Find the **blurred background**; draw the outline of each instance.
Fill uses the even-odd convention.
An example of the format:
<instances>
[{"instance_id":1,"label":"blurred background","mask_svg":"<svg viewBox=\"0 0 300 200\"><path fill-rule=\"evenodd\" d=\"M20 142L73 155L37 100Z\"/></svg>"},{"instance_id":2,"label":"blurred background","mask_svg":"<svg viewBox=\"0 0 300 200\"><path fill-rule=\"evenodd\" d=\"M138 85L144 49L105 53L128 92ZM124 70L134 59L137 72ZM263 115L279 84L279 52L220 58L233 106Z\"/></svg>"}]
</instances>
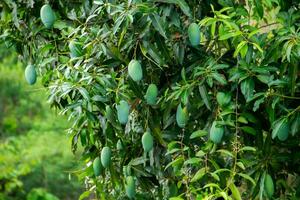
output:
<instances>
[{"instance_id":1,"label":"blurred background","mask_svg":"<svg viewBox=\"0 0 300 200\"><path fill-rule=\"evenodd\" d=\"M28 85L25 81L24 76L24 71L25 67L19 62L13 49L9 50L0 45L0 200L72 200L77 199L83 191L82 185L71 172L78 168L76 156L71 153L70 142L66 133L68 125L67 119L57 114L47 103L47 94L45 89L38 83L33 86Z\"/></svg>"}]
</instances>

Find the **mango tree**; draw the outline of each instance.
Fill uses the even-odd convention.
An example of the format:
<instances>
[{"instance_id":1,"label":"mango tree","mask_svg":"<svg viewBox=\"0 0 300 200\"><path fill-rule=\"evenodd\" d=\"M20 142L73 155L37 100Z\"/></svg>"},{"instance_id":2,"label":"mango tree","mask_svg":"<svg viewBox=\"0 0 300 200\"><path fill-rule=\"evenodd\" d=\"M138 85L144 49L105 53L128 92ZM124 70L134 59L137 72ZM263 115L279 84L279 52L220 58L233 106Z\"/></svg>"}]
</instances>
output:
<instances>
[{"instance_id":1,"label":"mango tree","mask_svg":"<svg viewBox=\"0 0 300 200\"><path fill-rule=\"evenodd\" d=\"M297 0L250 0L246 1L218 0L189 1L185 0L86 0L80 1L58 0L43 1L39 0L23 1L3 0L0 4L1 11L0 38L7 46L14 46L25 66L31 66L25 72L26 77L32 85L37 77L49 91L49 102L63 114L68 115L73 125L67 130L73 142L71 150L75 151L80 143L83 147L82 160L85 164L83 169L76 171L79 177L85 180L88 190L82 194L81 199L94 194L99 199L238 199L298 199L300 195L300 152L299 144L300 108L299 69L300 47L300 7Z\"/></svg>"}]
</instances>

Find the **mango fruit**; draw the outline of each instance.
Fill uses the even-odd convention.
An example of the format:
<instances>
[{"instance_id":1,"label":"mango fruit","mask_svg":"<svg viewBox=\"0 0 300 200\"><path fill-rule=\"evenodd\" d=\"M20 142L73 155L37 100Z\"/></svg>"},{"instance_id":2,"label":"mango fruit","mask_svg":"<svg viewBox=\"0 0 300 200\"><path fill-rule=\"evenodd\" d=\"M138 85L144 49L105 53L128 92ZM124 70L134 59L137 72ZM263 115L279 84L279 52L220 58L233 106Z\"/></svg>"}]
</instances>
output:
<instances>
[{"instance_id":1,"label":"mango fruit","mask_svg":"<svg viewBox=\"0 0 300 200\"><path fill-rule=\"evenodd\" d=\"M100 158L98 157L96 157L93 162L93 169L95 176L99 176L100 175L102 171L102 167Z\"/></svg>"},{"instance_id":2,"label":"mango fruit","mask_svg":"<svg viewBox=\"0 0 300 200\"><path fill-rule=\"evenodd\" d=\"M111 150L110 148L106 146L106 147L103 148L101 152L101 162L103 167L105 168L109 167L109 166L111 162Z\"/></svg>"},{"instance_id":3,"label":"mango fruit","mask_svg":"<svg viewBox=\"0 0 300 200\"><path fill-rule=\"evenodd\" d=\"M153 137L150 132L147 131L143 134L142 139L142 144L144 151L144 152L148 152L152 150L153 146Z\"/></svg>"},{"instance_id":4,"label":"mango fruit","mask_svg":"<svg viewBox=\"0 0 300 200\"><path fill-rule=\"evenodd\" d=\"M71 58L74 58L79 57L83 55L82 46L79 42L75 40L71 40L69 43L68 47L69 47Z\"/></svg>"},{"instance_id":5,"label":"mango fruit","mask_svg":"<svg viewBox=\"0 0 300 200\"><path fill-rule=\"evenodd\" d=\"M195 23L191 23L189 26L188 30L188 34L189 40L192 46L196 46L200 44L200 29L199 25Z\"/></svg>"},{"instance_id":6,"label":"mango fruit","mask_svg":"<svg viewBox=\"0 0 300 200\"><path fill-rule=\"evenodd\" d=\"M155 84L151 84L147 87L149 88L147 89L145 97L147 104L151 105L155 105L157 100L158 92L157 86Z\"/></svg>"},{"instance_id":7,"label":"mango fruit","mask_svg":"<svg viewBox=\"0 0 300 200\"><path fill-rule=\"evenodd\" d=\"M136 193L135 185L135 181L133 176L130 176L126 177L126 186L125 184L126 195L131 199L133 199L135 197Z\"/></svg>"},{"instance_id":8,"label":"mango fruit","mask_svg":"<svg viewBox=\"0 0 300 200\"><path fill-rule=\"evenodd\" d=\"M267 197L271 198L273 196L274 192L274 184L272 178L269 174L266 174L264 182L264 190L267 196Z\"/></svg>"},{"instance_id":9,"label":"mango fruit","mask_svg":"<svg viewBox=\"0 0 300 200\"><path fill-rule=\"evenodd\" d=\"M211 127L210 132L210 140L214 142L216 144L220 143L222 139L224 133L224 129L225 128L221 127L218 126L216 121L214 121Z\"/></svg>"},{"instance_id":10,"label":"mango fruit","mask_svg":"<svg viewBox=\"0 0 300 200\"><path fill-rule=\"evenodd\" d=\"M188 112L186 107L182 108L181 104L180 103L177 108L176 116L176 120L177 124L179 127L184 128L188 120Z\"/></svg>"},{"instance_id":11,"label":"mango fruit","mask_svg":"<svg viewBox=\"0 0 300 200\"><path fill-rule=\"evenodd\" d=\"M143 77L143 73L141 65L139 61L135 60L131 60L128 66L128 73L131 78L135 81L140 81Z\"/></svg>"},{"instance_id":12,"label":"mango fruit","mask_svg":"<svg viewBox=\"0 0 300 200\"><path fill-rule=\"evenodd\" d=\"M25 70L25 78L27 82L31 85L32 85L36 83L37 75L34 65L29 64L29 66L28 64Z\"/></svg>"},{"instance_id":13,"label":"mango fruit","mask_svg":"<svg viewBox=\"0 0 300 200\"><path fill-rule=\"evenodd\" d=\"M40 11L40 14L41 20L45 27L49 29L53 27L55 20L55 15L50 5L48 4L44 4L46 5L43 5Z\"/></svg>"},{"instance_id":14,"label":"mango fruit","mask_svg":"<svg viewBox=\"0 0 300 200\"><path fill-rule=\"evenodd\" d=\"M128 103L126 101L122 100L118 103L120 104L116 106L117 111L117 115L118 119L121 124L126 124L128 120L129 112L130 108Z\"/></svg>"}]
</instances>

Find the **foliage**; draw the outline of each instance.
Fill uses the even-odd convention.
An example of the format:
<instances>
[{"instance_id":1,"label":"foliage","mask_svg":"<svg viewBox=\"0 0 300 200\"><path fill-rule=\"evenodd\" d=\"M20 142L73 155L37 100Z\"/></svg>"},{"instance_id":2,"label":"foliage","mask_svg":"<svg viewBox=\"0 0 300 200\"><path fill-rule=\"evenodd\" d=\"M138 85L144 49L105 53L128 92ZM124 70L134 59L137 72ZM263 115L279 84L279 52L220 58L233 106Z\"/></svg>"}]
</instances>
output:
<instances>
[{"instance_id":1,"label":"foliage","mask_svg":"<svg viewBox=\"0 0 300 200\"><path fill-rule=\"evenodd\" d=\"M300 92L299 88L300 28L300 7L297 1L271 0L254 0L244 1L222 0L215 1L143 0L48 1L57 17L52 30L44 27L39 16L39 11L45 1L17 1L5 0L2 4L1 37L6 44L15 46L25 64L34 64L43 83L49 92L49 103L68 115L72 123L69 133L72 139L72 150L76 151L79 140L85 148L81 158L87 165L77 174L88 182L89 190L82 194L82 199L95 192L98 199L123 199L127 197L141 199L234 199L299 199L300 192L299 163ZM112 158L109 169L103 170L100 177L94 177L92 161L99 156L104 147L110 147ZM144 97L149 84L155 84L159 90L156 105L148 105ZM147 130L153 135L154 145L149 154L143 152L141 137ZM265 176L274 182L274 196L265 193ZM192 22L200 26L200 43L196 45L198 28L193 27L188 35L189 26ZM129 70L128 65L134 60L135 70ZM119 140L124 146L123 151L116 147ZM119 106L130 105L130 116L124 116L128 106ZM128 188L127 177L130 177L130 194ZM137 69L140 63L142 70ZM212 141L208 135L213 135Z\"/></svg>"}]
</instances>

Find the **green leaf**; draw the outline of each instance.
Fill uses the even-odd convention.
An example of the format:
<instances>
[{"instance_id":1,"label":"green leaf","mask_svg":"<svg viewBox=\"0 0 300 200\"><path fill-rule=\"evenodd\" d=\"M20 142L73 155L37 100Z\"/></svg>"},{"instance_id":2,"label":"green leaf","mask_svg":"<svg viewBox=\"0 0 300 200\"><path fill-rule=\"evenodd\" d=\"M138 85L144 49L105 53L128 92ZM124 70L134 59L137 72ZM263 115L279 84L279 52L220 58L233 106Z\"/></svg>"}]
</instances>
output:
<instances>
[{"instance_id":1,"label":"green leaf","mask_svg":"<svg viewBox=\"0 0 300 200\"><path fill-rule=\"evenodd\" d=\"M255 5L257 13L259 14L260 18L263 18L264 14L264 10L262 4L262 0L254 0Z\"/></svg>"},{"instance_id":2,"label":"green leaf","mask_svg":"<svg viewBox=\"0 0 300 200\"><path fill-rule=\"evenodd\" d=\"M230 38L238 36L242 34L242 32L238 31L236 32L232 32L226 33L220 36L219 39L220 40L226 40Z\"/></svg>"},{"instance_id":3,"label":"green leaf","mask_svg":"<svg viewBox=\"0 0 300 200\"><path fill-rule=\"evenodd\" d=\"M253 178L252 178L247 174L242 173L238 173L238 175L248 180L249 180L255 187L256 183Z\"/></svg>"},{"instance_id":4,"label":"green leaf","mask_svg":"<svg viewBox=\"0 0 300 200\"><path fill-rule=\"evenodd\" d=\"M222 85L226 85L227 83L227 82L224 76L218 73L212 73L212 77Z\"/></svg>"},{"instance_id":5,"label":"green leaf","mask_svg":"<svg viewBox=\"0 0 300 200\"><path fill-rule=\"evenodd\" d=\"M156 15L158 14L152 14L154 15L150 15L150 16L152 23L152 24L157 31L166 39L167 39L166 33L164 32L166 32L164 28L163 21L160 16Z\"/></svg>"},{"instance_id":6,"label":"green leaf","mask_svg":"<svg viewBox=\"0 0 300 200\"><path fill-rule=\"evenodd\" d=\"M244 126L240 127L243 132L244 130L244 132L255 136L257 133L257 131L253 128L249 126Z\"/></svg>"},{"instance_id":7,"label":"green leaf","mask_svg":"<svg viewBox=\"0 0 300 200\"><path fill-rule=\"evenodd\" d=\"M236 48L235 52L234 53L234 57L238 57L237 56L240 52L243 47L247 44L247 41L241 41ZM244 56L241 57L244 58L245 54Z\"/></svg>"},{"instance_id":8,"label":"green leaf","mask_svg":"<svg viewBox=\"0 0 300 200\"><path fill-rule=\"evenodd\" d=\"M199 87L199 91L202 99L204 103L209 110L211 110L211 107L207 91L205 86L204 85L200 85Z\"/></svg>"},{"instance_id":9,"label":"green leaf","mask_svg":"<svg viewBox=\"0 0 300 200\"><path fill-rule=\"evenodd\" d=\"M165 168L165 170L171 166L174 166L172 167L179 165L184 162L184 158L181 156L179 156L179 157L168 164Z\"/></svg>"},{"instance_id":10,"label":"green leaf","mask_svg":"<svg viewBox=\"0 0 300 200\"><path fill-rule=\"evenodd\" d=\"M185 0L153 0L156 2L160 2L174 4L178 5L183 12L183 13L189 17L192 17L190 8L189 7Z\"/></svg>"},{"instance_id":11,"label":"green leaf","mask_svg":"<svg viewBox=\"0 0 300 200\"><path fill-rule=\"evenodd\" d=\"M232 195L235 200L242 200L239 190L237 188L234 183L231 183L229 186L230 189L232 193Z\"/></svg>"},{"instance_id":12,"label":"green leaf","mask_svg":"<svg viewBox=\"0 0 300 200\"><path fill-rule=\"evenodd\" d=\"M249 101L252 97L253 96L255 83L253 79L252 78L248 78L244 80L243 80L241 84L241 91L247 101Z\"/></svg>"},{"instance_id":13,"label":"green leaf","mask_svg":"<svg viewBox=\"0 0 300 200\"><path fill-rule=\"evenodd\" d=\"M193 132L190 137L190 139L194 139L200 137L206 136L208 133L207 131L203 130L200 130Z\"/></svg>"},{"instance_id":14,"label":"green leaf","mask_svg":"<svg viewBox=\"0 0 300 200\"><path fill-rule=\"evenodd\" d=\"M202 168L198 170L191 180L191 182L195 182L202 178L205 174L206 170L205 168Z\"/></svg>"}]
</instances>

